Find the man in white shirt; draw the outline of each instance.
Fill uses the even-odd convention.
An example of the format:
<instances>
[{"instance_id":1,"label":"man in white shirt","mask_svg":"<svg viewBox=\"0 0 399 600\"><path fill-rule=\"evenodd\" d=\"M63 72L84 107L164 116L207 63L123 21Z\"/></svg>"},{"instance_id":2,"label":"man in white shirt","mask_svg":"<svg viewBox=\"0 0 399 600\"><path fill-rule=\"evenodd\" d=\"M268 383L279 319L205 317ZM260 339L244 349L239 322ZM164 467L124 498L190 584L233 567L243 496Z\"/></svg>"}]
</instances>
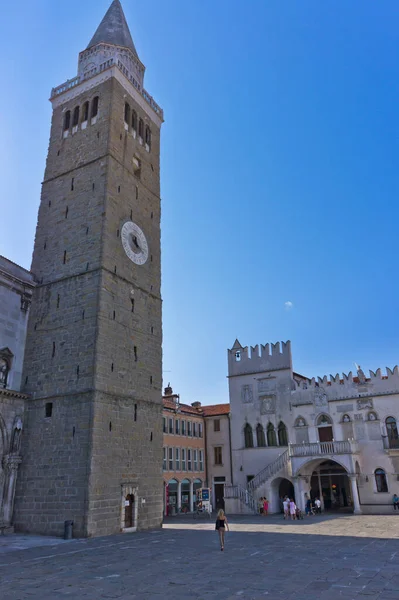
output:
<instances>
[{"instance_id":1,"label":"man in white shirt","mask_svg":"<svg viewBox=\"0 0 399 600\"><path fill-rule=\"evenodd\" d=\"M316 509L316 511L319 515L321 512L321 502L319 498L316 498L315 501Z\"/></svg>"}]
</instances>

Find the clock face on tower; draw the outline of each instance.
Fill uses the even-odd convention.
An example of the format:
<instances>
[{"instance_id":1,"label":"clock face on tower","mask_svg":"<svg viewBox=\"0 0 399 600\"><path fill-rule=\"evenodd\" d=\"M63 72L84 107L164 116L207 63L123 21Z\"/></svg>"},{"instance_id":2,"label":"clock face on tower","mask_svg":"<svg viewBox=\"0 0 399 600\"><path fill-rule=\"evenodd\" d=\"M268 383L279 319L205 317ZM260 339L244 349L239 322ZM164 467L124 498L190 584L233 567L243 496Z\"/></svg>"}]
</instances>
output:
<instances>
[{"instance_id":1,"label":"clock face on tower","mask_svg":"<svg viewBox=\"0 0 399 600\"><path fill-rule=\"evenodd\" d=\"M122 226L121 236L122 244L126 254L131 261L138 265L144 265L148 258L148 246L147 241L143 232L134 222L128 221Z\"/></svg>"}]
</instances>

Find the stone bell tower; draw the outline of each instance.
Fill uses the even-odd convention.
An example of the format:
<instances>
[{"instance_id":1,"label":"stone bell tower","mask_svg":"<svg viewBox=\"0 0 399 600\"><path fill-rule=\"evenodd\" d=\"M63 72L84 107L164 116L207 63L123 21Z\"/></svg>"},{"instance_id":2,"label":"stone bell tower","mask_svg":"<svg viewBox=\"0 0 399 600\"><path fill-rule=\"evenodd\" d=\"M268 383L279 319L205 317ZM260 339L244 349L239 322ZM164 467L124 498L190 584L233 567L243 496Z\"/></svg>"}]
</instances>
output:
<instances>
[{"instance_id":1,"label":"stone bell tower","mask_svg":"<svg viewBox=\"0 0 399 600\"><path fill-rule=\"evenodd\" d=\"M75 536L91 536L159 526L162 518L162 356L160 222L160 131L164 113L143 86L145 67L139 59L119 0L114 0L87 48L79 56L78 76L51 91L53 111L50 141L38 218L32 266L37 283L30 313L23 378L23 391L30 394L22 443L23 460L16 494L15 525L18 530L61 535L65 520L73 520Z\"/></svg>"}]
</instances>

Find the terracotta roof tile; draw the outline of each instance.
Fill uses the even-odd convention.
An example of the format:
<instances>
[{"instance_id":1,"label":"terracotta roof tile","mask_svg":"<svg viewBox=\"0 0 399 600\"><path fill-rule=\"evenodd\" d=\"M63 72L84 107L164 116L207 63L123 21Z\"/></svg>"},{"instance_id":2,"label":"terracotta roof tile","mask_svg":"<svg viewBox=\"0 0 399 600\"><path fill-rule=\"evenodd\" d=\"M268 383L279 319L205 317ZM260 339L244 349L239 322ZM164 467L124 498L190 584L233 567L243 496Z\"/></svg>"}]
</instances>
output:
<instances>
[{"instance_id":1,"label":"terracotta roof tile","mask_svg":"<svg viewBox=\"0 0 399 600\"><path fill-rule=\"evenodd\" d=\"M178 404L174 401L163 397L163 404L164 408L172 410L176 410L178 409L180 413L185 413L194 415L199 416L203 416L201 408L199 410L191 406L182 403L178 403Z\"/></svg>"},{"instance_id":2,"label":"terracotta roof tile","mask_svg":"<svg viewBox=\"0 0 399 600\"><path fill-rule=\"evenodd\" d=\"M230 404L226 404L211 405L202 407L203 408L203 412L205 417L211 416L224 415L228 415L230 412Z\"/></svg>"}]
</instances>

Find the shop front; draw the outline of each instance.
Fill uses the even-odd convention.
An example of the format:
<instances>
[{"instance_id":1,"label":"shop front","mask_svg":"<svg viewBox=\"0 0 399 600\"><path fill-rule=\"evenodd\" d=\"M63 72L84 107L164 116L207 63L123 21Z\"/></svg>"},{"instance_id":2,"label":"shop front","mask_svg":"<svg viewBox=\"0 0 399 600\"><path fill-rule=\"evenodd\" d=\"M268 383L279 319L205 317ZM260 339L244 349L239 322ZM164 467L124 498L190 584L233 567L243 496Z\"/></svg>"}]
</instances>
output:
<instances>
[{"instance_id":1,"label":"shop front","mask_svg":"<svg viewBox=\"0 0 399 600\"><path fill-rule=\"evenodd\" d=\"M171 479L166 486L165 495L166 496L165 501L167 509L167 515L175 515L178 511L178 481L174 479Z\"/></svg>"}]
</instances>

